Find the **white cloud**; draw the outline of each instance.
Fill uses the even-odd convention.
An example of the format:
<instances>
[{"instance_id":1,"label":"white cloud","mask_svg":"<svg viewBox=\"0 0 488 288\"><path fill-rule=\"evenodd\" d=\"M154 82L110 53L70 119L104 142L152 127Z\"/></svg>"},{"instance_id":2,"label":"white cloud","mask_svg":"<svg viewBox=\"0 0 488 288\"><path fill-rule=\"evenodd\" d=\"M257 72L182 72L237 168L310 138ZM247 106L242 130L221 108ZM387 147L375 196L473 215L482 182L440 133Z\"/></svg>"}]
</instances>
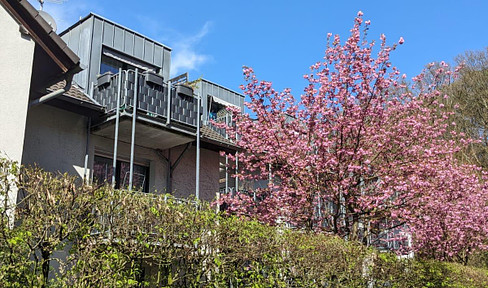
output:
<instances>
[{"instance_id":1,"label":"white cloud","mask_svg":"<svg viewBox=\"0 0 488 288\"><path fill-rule=\"evenodd\" d=\"M196 70L203 64L210 60L212 56L200 53L199 53L196 47L207 34L208 34L211 27L212 23L207 21L203 26L197 34L188 36L182 35L172 42L172 49L171 72L172 76L178 75L178 73L189 71Z\"/></svg>"},{"instance_id":2,"label":"white cloud","mask_svg":"<svg viewBox=\"0 0 488 288\"><path fill-rule=\"evenodd\" d=\"M181 73L198 70L201 66L212 59L211 55L205 54L198 51L198 46L201 42L209 33L213 24L211 21L205 22L198 32L192 35L185 34L169 24L164 22L164 20L156 19L147 15L137 15L135 16L142 27L146 30L138 32L144 32L156 39L162 43L167 45L172 48L171 69L170 67L171 76L175 76Z\"/></svg>"}]
</instances>

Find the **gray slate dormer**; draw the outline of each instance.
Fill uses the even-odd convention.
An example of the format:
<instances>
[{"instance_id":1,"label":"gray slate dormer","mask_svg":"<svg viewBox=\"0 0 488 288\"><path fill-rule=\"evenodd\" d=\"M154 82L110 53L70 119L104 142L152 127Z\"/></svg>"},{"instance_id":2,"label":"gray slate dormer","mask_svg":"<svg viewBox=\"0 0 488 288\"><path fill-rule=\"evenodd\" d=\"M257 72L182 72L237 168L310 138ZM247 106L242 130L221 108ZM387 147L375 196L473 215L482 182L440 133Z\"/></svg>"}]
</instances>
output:
<instances>
[{"instance_id":1,"label":"gray slate dormer","mask_svg":"<svg viewBox=\"0 0 488 288\"><path fill-rule=\"evenodd\" d=\"M61 33L60 34L61 38L65 41L70 49L80 57L80 61L83 71L74 76L74 81L87 93L89 93L90 83L97 82L97 76L105 72L110 71L115 74L119 67L124 70L137 68L140 70L151 70L163 77L164 81L169 80L171 57L171 48L153 40L143 35L98 15L91 13Z\"/></svg>"}]
</instances>

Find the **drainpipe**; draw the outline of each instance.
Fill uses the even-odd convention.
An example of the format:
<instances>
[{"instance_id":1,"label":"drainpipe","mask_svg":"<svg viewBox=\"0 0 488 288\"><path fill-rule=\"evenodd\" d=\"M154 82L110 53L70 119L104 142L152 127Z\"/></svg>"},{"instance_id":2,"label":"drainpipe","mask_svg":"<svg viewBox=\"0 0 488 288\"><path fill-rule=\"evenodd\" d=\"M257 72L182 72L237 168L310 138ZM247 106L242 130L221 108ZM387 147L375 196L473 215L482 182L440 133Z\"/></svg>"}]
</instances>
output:
<instances>
[{"instance_id":1,"label":"drainpipe","mask_svg":"<svg viewBox=\"0 0 488 288\"><path fill-rule=\"evenodd\" d=\"M67 74L67 75L65 87L62 88L49 93L44 95L39 98L34 100L29 103L29 108L33 107L58 97L62 95L68 91L71 87L72 81L74 74L72 73Z\"/></svg>"}]
</instances>

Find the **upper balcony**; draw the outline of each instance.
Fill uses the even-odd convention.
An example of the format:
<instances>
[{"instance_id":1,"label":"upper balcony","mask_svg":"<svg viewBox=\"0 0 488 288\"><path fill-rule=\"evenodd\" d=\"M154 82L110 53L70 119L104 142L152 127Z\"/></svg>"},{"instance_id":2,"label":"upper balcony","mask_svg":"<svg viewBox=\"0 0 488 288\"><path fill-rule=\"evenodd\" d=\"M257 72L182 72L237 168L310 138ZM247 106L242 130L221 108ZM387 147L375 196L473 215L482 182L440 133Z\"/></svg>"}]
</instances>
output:
<instances>
[{"instance_id":1,"label":"upper balcony","mask_svg":"<svg viewBox=\"0 0 488 288\"><path fill-rule=\"evenodd\" d=\"M117 105L117 98L120 97L119 108L127 108L134 109L134 103L137 112L144 114L149 117L158 119L162 122L170 123L189 128L196 128L199 110L197 99L193 94L193 88L182 84L172 85L168 90L168 83L163 81L163 77L152 72L146 71L141 73L136 70L120 70L118 74L106 73L98 77L97 82L93 89L93 98L106 108L106 113L111 114L116 111Z\"/></svg>"}]
</instances>

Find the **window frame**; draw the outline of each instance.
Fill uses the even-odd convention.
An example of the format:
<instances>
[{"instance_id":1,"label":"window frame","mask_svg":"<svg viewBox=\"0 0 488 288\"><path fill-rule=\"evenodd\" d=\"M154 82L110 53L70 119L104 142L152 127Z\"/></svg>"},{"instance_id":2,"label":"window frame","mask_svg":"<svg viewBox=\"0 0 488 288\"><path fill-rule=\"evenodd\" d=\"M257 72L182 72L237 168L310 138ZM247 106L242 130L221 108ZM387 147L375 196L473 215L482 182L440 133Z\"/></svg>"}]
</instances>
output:
<instances>
[{"instance_id":1,"label":"window frame","mask_svg":"<svg viewBox=\"0 0 488 288\"><path fill-rule=\"evenodd\" d=\"M142 71L152 71L157 74L160 74L161 68L149 63L131 56L125 55L121 53L111 49L104 46L101 53L100 58L99 74L103 74L107 72L111 72L114 74L118 73L118 69L122 67L122 70L135 70L136 68ZM115 62L120 67L116 67L112 65L106 65L111 67L114 70L101 71L104 64L104 59L107 59L112 62Z\"/></svg>"}]
</instances>

